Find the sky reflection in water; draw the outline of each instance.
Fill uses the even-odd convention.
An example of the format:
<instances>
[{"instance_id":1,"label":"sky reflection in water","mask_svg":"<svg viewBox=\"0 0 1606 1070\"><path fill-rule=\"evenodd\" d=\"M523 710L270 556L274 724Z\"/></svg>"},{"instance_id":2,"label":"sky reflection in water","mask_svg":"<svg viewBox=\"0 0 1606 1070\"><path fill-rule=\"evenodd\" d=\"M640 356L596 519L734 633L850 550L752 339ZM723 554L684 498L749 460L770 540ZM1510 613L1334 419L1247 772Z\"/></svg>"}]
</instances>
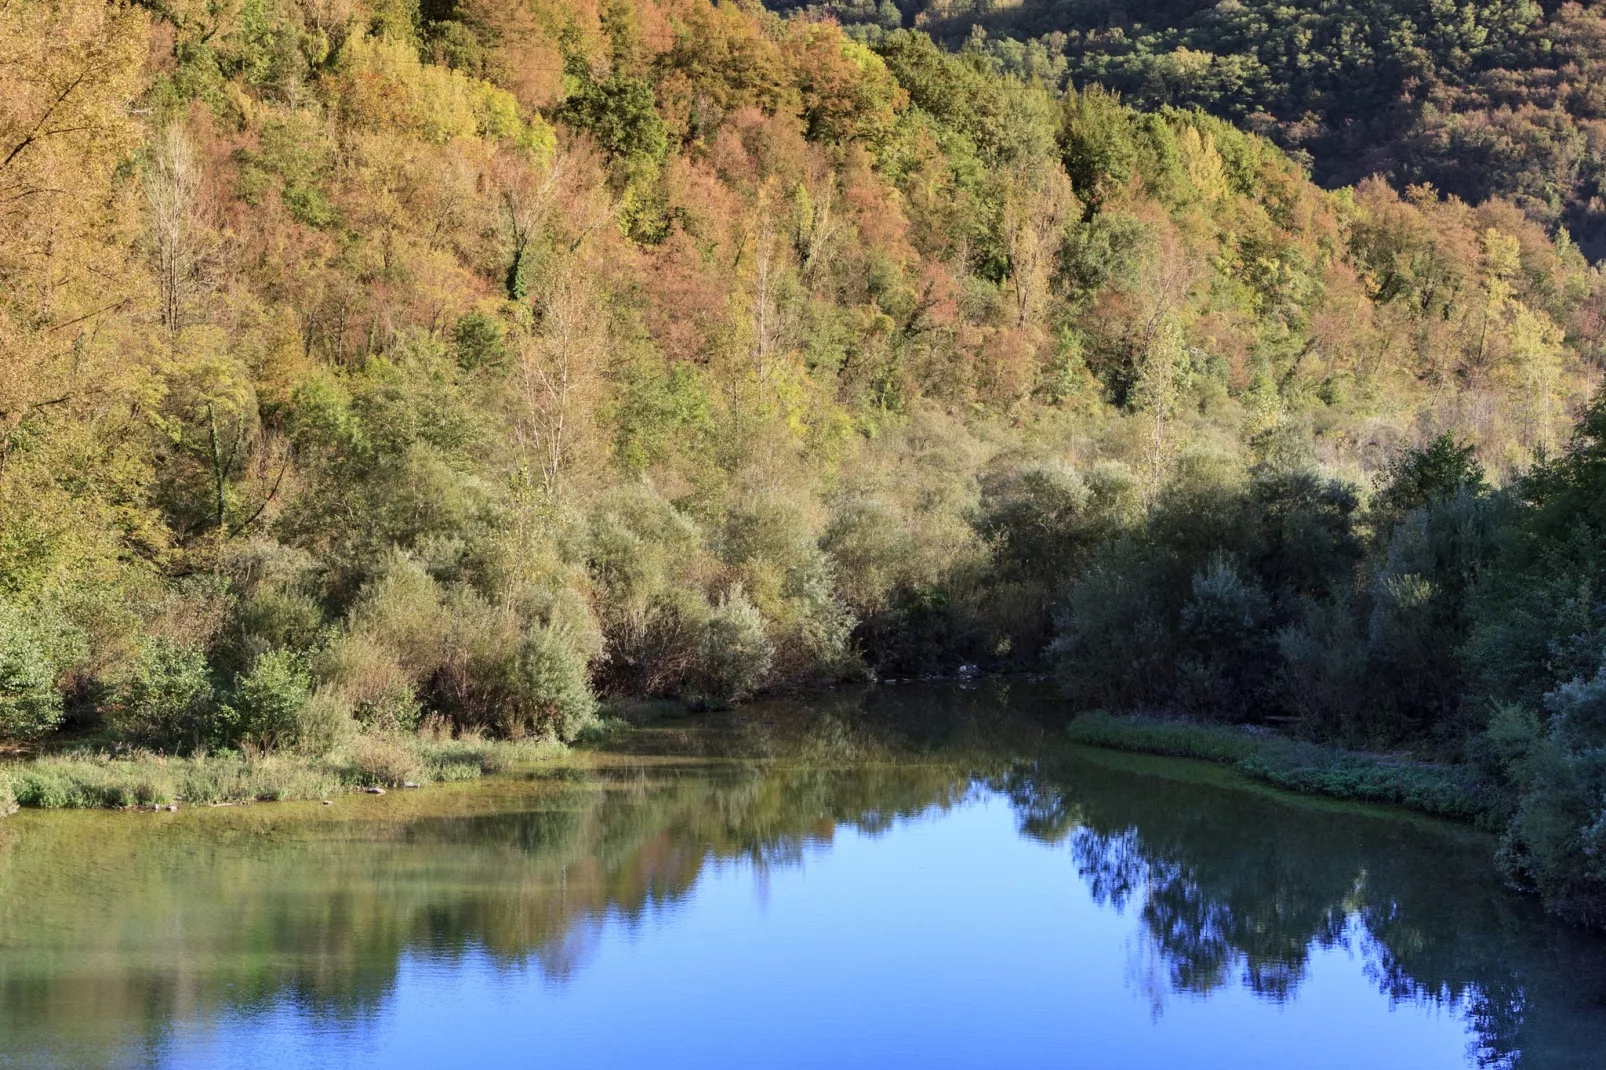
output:
<instances>
[{"instance_id":1,"label":"sky reflection in water","mask_svg":"<svg viewBox=\"0 0 1606 1070\"><path fill-rule=\"evenodd\" d=\"M1489 839L1467 829L1247 790L1195 765L1064 749L975 779L941 762L863 766L645 765L345 802L331 809L284 806L154 817L25 814L0 825L0 1067L897 1066L1580 1068L1606 1065L1606 943L1559 926L1498 884Z\"/></svg>"},{"instance_id":2,"label":"sky reflection in water","mask_svg":"<svg viewBox=\"0 0 1606 1070\"><path fill-rule=\"evenodd\" d=\"M1062 1066L1247 1067L1277 1065L1283 1055L1305 1067L1465 1067L1475 1040L1462 1014L1427 1003L1394 1007L1365 974L1360 943L1317 951L1297 990L1278 1006L1233 982L1205 997L1171 990L1164 957L1134 913L1096 904L1069 851L1020 837L1008 802L994 796L943 815L910 821L876 837L853 831L758 880L750 863L727 863L704 871L693 893L633 924L615 917L598 925L580 966L564 981L546 979L539 967L510 969L483 952L459 957L408 953L383 1007L352 1022L327 1022L281 1000L264 1014L182 1027L166 1049L164 1063L177 1067L351 1065L448 1066L471 1054L480 1065L833 1066Z\"/></svg>"}]
</instances>

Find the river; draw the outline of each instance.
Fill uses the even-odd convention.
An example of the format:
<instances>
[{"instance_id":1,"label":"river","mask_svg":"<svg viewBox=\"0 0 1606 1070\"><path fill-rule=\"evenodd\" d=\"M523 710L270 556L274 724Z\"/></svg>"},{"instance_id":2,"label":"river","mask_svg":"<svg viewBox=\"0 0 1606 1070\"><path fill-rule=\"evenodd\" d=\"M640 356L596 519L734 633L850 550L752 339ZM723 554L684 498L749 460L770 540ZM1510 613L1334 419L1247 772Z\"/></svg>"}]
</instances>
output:
<instances>
[{"instance_id":1,"label":"river","mask_svg":"<svg viewBox=\"0 0 1606 1070\"><path fill-rule=\"evenodd\" d=\"M156 814L26 812L0 822L0 1067L761 1067L1578 1068L1606 1066L1606 941L1547 920L1536 903L1501 886L1488 835L1414 815L1285 796L1205 766L1055 745L1053 731L991 734L989 717L1015 703L1008 688L921 687L747 712L740 728L673 727L632 752L589 755L508 777L384 796Z\"/></svg>"}]
</instances>

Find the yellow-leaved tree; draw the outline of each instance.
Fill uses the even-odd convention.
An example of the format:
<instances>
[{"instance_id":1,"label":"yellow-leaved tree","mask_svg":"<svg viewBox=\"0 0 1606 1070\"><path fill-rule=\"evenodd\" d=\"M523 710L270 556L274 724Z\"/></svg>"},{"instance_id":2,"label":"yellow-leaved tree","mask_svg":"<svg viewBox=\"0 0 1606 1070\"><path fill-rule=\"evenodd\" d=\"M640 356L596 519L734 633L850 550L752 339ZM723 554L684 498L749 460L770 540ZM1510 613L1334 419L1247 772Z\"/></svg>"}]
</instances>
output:
<instances>
[{"instance_id":1,"label":"yellow-leaved tree","mask_svg":"<svg viewBox=\"0 0 1606 1070\"><path fill-rule=\"evenodd\" d=\"M129 318L111 315L147 302L151 282L128 239L139 221L138 186L119 180L139 143L129 106L139 88L148 31L146 13L132 5L101 0L15 0L0 6L0 586L17 591L106 576L130 547L149 549L162 542L158 528L137 502L147 469L120 436L99 425L127 420L138 347L118 335L131 329Z\"/></svg>"}]
</instances>

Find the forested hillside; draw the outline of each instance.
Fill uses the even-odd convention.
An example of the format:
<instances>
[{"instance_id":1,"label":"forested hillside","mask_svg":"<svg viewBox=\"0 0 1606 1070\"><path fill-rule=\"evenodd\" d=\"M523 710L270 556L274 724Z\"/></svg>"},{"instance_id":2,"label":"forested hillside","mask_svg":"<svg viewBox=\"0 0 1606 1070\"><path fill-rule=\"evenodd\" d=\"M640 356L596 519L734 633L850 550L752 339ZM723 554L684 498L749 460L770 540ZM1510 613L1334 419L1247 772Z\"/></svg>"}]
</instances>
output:
<instances>
[{"instance_id":1,"label":"forested hillside","mask_svg":"<svg viewBox=\"0 0 1606 1070\"><path fill-rule=\"evenodd\" d=\"M774 1L775 9L830 13L872 39L900 24L922 28L953 47L970 41L999 68L1055 85L1103 85L1142 107L1198 107L1266 135L1310 161L1318 181L1331 187L1383 173L1400 189L1422 182L1470 201L1503 196L1549 227L1563 226L1593 259L1606 254L1606 124L1606 10L1601 4L1526 0L1357 0L1347 3L1272 3L1262 0L1159 2L1154 0L905 0Z\"/></svg>"},{"instance_id":2,"label":"forested hillside","mask_svg":"<svg viewBox=\"0 0 1606 1070\"><path fill-rule=\"evenodd\" d=\"M1600 579L1603 409L1572 434L1599 377L1603 280L1513 200L1471 203L1374 181L1325 192L1272 143L1193 109L1134 110L1098 89L1066 93L904 31L857 43L834 25L700 0L377 2L294 0L126 5L95 0L12 0L0 21L0 734L44 746L62 730L149 748L331 751L359 734L432 730L573 738L594 721L598 696L730 703L762 689L882 675L1058 666L1074 707L1154 707L1237 721L1279 718L1307 736L1478 763L1515 804L1510 866L1573 916L1599 922L1606 899Z\"/></svg>"}]
</instances>

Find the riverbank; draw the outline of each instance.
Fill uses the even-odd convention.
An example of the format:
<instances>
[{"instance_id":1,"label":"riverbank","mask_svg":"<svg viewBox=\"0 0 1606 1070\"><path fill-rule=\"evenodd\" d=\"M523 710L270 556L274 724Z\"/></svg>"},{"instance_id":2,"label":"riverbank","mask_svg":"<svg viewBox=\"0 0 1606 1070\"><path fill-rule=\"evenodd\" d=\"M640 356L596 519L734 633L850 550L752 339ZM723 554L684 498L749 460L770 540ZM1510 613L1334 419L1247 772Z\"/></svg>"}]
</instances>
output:
<instances>
[{"instance_id":1,"label":"riverbank","mask_svg":"<svg viewBox=\"0 0 1606 1070\"><path fill-rule=\"evenodd\" d=\"M228 752L180 757L86 744L46 754L0 760L0 815L22 807L50 809L106 809L320 799L372 789L470 780L561 756L567 748L555 743L404 734L361 734L327 754ZM1093 712L1078 715L1065 734L1072 744L1208 761L1280 789L1343 800L1394 805L1433 815L1495 828L1503 817L1500 799L1469 770L1412 760L1406 757L1340 750L1294 740L1265 730ZM863 697L832 694L801 700L773 699L724 714L666 718L645 710L616 724L634 726L610 740L609 749L630 754L767 758L783 753L814 759L860 760L898 750L899 695L879 694L885 721L878 730L837 706L854 705ZM1030 752L1051 743L1048 737L1011 733L1010 752ZM990 738L1001 731L991 699L977 699L992 712L971 711L988 722Z\"/></svg>"},{"instance_id":2,"label":"riverbank","mask_svg":"<svg viewBox=\"0 0 1606 1070\"><path fill-rule=\"evenodd\" d=\"M1120 716L1096 711L1079 714L1066 729L1071 742L1102 748L1200 760L1225 765L1250 778L1289 791L1351 801L1394 805L1432 815L1494 828L1504 817L1502 800L1470 770L1387 755L1350 751L1294 740L1265 729L1212 725L1131 715Z\"/></svg>"},{"instance_id":3,"label":"riverbank","mask_svg":"<svg viewBox=\"0 0 1606 1070\"><path fill-rule=\"evenodd\" d=\"M322 799L355 792L475 779L563 753L562 744L539 741L434 738L410 735L362 735L330 754L313 756L290 753L230 753L169 756L146 751L117 751L87 746L0 765L0 816L25 806L47 809L104 809Z\"/></svg>"}]
</instances>

